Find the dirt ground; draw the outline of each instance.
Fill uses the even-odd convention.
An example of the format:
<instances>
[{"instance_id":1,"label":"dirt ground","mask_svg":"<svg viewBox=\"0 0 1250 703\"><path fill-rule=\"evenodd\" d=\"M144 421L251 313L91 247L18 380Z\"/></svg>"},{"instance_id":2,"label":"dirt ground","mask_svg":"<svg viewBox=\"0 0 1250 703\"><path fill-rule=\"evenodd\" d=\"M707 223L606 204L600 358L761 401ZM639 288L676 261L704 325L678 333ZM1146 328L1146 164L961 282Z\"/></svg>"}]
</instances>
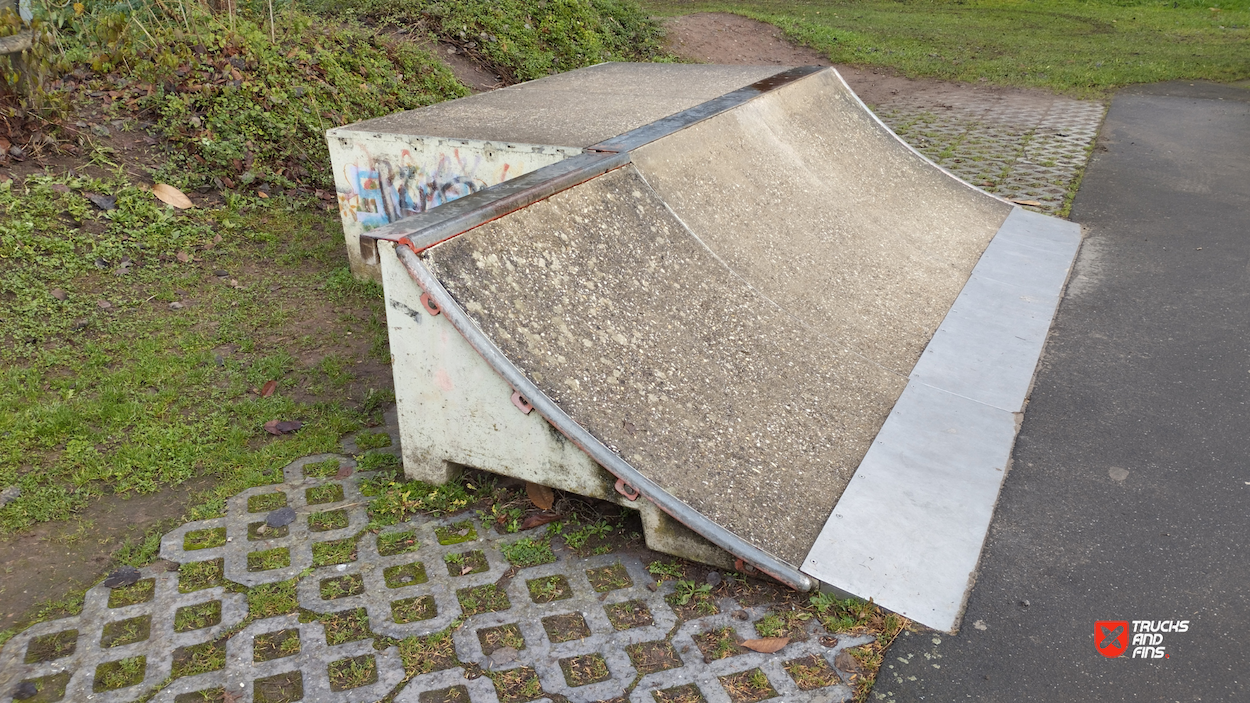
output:
<instances>
[{"instance_id":1,"label":"dirt ground","mask_svg":"<svg viewBox=\"0 0 1250 703\"><path fill-rule=\"evenodd\" d=\"M885 105L900 96L908 96L912 105L921 100L928 107L940 110L954 102L979 97L984 98L1001 97L1008 94L1050 96L1046 91L975 85L945 81L905 78L885 69L832 63L817 51L790 43L778 27L729 13L695 13L665 20L668 50L686 60L705 63L785 66L806 65L834 66L860 98L870 106Z\"/></svg>"}]
</instances>

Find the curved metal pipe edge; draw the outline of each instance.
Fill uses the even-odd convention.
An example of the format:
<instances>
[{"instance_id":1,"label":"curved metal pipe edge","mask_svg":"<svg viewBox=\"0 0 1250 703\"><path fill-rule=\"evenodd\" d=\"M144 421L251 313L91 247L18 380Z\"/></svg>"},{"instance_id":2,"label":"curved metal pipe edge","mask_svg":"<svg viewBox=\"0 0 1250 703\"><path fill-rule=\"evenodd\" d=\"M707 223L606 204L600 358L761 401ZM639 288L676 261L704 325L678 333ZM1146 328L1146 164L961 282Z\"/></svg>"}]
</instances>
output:
<instances>
[{"instance_id":1,"label":"curved metal pipe edge","mask_svg":"<svg viewBox=\"0 0 1250 703\"><path fill-rule=\"evenodd\" d=\"M529 380L477 326L409 246L399 243L394 247L397 257L413 279L441 307L442 313L487 363L516 391L522 394L543 417L608 471L631 486L663 511L726 551L744 560L783 584L800 591L812 591L819 583L786 563L743 540L698 512L643 475L576 422Z\"/></svg>"}]
</instances>

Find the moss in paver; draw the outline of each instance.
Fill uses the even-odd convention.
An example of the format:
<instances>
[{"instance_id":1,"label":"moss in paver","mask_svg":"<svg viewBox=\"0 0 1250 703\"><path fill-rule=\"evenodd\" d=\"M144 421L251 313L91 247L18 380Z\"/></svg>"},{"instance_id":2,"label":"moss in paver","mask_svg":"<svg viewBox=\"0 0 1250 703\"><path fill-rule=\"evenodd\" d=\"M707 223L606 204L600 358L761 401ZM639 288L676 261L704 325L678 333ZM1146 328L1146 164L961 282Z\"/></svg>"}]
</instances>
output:
<instances>
[{"instance_id":1,"label":"moss in paver","mask_svg":"<svg viewBox=\"0 0 1250 703\"><path fill-rule=\"evenodd\" d=\"M57 674L29 679L25 679L21 683L29 682L34 685L36 693L33 697L26 699L27 703L50 703L63 700L67 686L72 675L73 671L64 671Z\"/></svg>"},{"instance_id":2,"label":"moss in paver","mask_svg":"<svg viewBox=\"0 0 1250 703\"><path fill-rule=\"evenodd\" d=\"M253 639L253 660L258 663L292 656L299 653L301 649L299 630L295 628L291 628L258 635Z\"/></svg>"},{"instance_id":3,"label":"moss in paver","mask_svg":"<svg viewBox=\"0 0 1250 703\"><path fill-rule=\"evenodd\" d=\"M313 567L333 565L355 561L357 557L355 540L350 538L313 543L312 547L313 561Z\"/></svg>"},{"instance_id":4,"label":"moss in paver","mask_svg":"<svg viewBox=\"0 0 1250 703\"><path fill-rule=\"evenodd\" d=\"M93 687L94 692L114 690L131 686L141 683L145 677L146 663L146 657L143 655L110 662L99 665L96 669Z\"/></svg>"},{"instance_id":5,"label":"moss in paver","mask_svg":"<svg viewBox=\"0 0 1250 703\"><path fill-rule=\"evenodd\" d=\"M603 655L596 653L583 655L562 659L559 663L566 682L570 687L579 687L607 680L612 677Z\"/></svg>"},{"instance_id":6,"label":"moss in paver","mask_svg":"<svg viewBox=\"0 0 1250 703\"><path fill-rule=\"evenodd\" d=\"M265 521L256 521L248 524L247 536L249 541L258 541L262 540L283 538L289 535L289 525L285 525L276 527L269 526Z\"/></svg>"},{"instance_id":7,"label":"moss in paver","mask_svg":"<svg viewBox=\"0 0 1250 703\"><path fill-rule=\"evenodd\" d=\"M778 696L765 674L758 668L745 672L719 677L719 681L733 703L750 703Z\"/></svg>"},{"instance_id":8,"label":"moss in paver","mask_svg":"<svg viewBox=\"0 0 1250 703\"><path fill-rule=\"evenodd\" d=\"M344 491L342 486L338 484L332 483L306 489L305 496L307 505L314 505L342 501L344 498Z\"/></svg>"},{"instance_id":9,"label":"moss in paver","mask_svg":"<svg viewBox=\"0 0 1250 703\"><path fill-rule=\"evenodd\" d=\"M327 667L331 691L343 691L371 684L377 681L377 670L375 657L371 653L332 662Z\"/></svg>"},{"instance_id":10,"label":"moss in paver","mask_svg":"<svg viewBox=\"0 0 1250 703\"><path fill-rule=\"evenodd\" d=\"M806 691L833 685L840 682L840 676L824 658L817 655L810 656L785 662L783 667L793 680L800 690Z\"/></svg>"},{"instance_id":11,"label":"moss in paver","mask_svg":"<svg viewBox=\"0 0 1250 703\"><path fill-rule=\"evenodd\" d=\"M332 477L336 475L340 468L340 459L332 458L318 462L306 464L303 468L304 476L321 478Z\"/></svg>"},{"instance_id":12,"label":"moss in paver","mask_svg":"<svg viewBox=\"0 0 1250 703\"><path fill-rule=\"evenodd\" d=\"M343 509L330 511L313 513L308 518L308 525L310 530L316 532L320 532L346 528L349 524L349 519L347 511Z\"/></svg>"},{"instance_id":13,"label":"moss in paver","mask_svg":"<svg viewBox=\"0 0 1250 703\"><path fill-rule=\"evenodd\" d=\"M247 590L248 610L249 616L254 619L259 619L287 614L295 611L298 607L297 585L298 579L290 580L254 586Z\"/></svg>"},{"instance_id":14,"label":"moss in paver","mask_svg":"<svg viewBox=\"0 0 1250 703\"><path fill-rule=\"evenodd\" d=\"M527 586L531 599L536 603L547 603L572 597L573 591L566 577L560 574L527 581Z\"/></svg>"},{"instance_id":15,"label":"moss in paver","mask_svg":"<svg viewBox=\"0 0 1250 703\"><path fill-rule=\"evenodd\" d=\"M408 637L400 641L398 646L401 658L406 674L410 677L459 666L460 662L457 657L452 633L457 625L429 635Z\"/></svg>"},{"instance_id":16,"label":"moss in paver","mask_svg":"<svg viewBox=\"0 0 1250 703\"><path fill-rule=\"evenodd\" d=\"M639 673L644 675L676 668L683 666L683 662L670 641L661 640L633 644L626 646L626 652L635 668Z\"/></svg>"},{"instance_id":17,"label":"moss in paver","mask_svg":"<svg viewBox=\"0 0 1250 703\"><path fill-rule=\"evenodd\" d=\"M106 623L103 628L100 646L107 648L127 645L146 640L150 637L151 615L143 615L137 617Z\"/></svg>"},{"instance_id":18,"label":"moss in paver","mask_svg":"<svg viewBox=\"0 0 1250 703\"><path fill-rule=\"evenodd\" d=\"M155 587L154 579L148 578L139 581L132 585L112 589L109 596L108 604L109 608L119 608L151 601L154 595Z\"/></svg>"},{"instance_id":19,"label":"moss in paver","mask_svg":"<svg viewBox=\"0 0 1250 703\"><path fill-rule=\"evenodd\" d=\"M746 653L748 651L740 645L738 637L731 627L723 627L693 636L693 639L706 659L715 660Z\"/></svg>"},{"instance_id":20,"label":"moss in paver","mask_svg":"<svg viewBox=\"0 0 1250 703\"><path fill-rule=\"evenodd\" d=\"M534 669L529 667L521 667L504 671L493 672L489 674L496 688L499 700L503 703L519 703L536 699L544 695L542 690L541 683Z\"/></svg>"},{"instance_id":21,"label":"moss in paver","mask_svg":"<svg viewBox=\"0 0 1250 703\"><path fill-rule=\"evenodd\" d=\"M435 531L438 542L442 545L447 545L458 544L477 540L478 538L475 527L471 521L463 521L448 526L438 527Z\"/></svg>"},{"instance_id":22,"label":"moss in paver","mask_svg":"<svg viewBox=\"0 0 1250 703\"><path fill-rule=\"evenodd\" d=\"M28 645L24 661L29 664L51 661L74 653L79 635L78 630L67 630L33 638Z\"/></svg>"},{"instance_id":23,"label":"moss in paver","mask_svg":"<svg viewBox=\"0 0 1250 703\"><path fill-rule=\"evenodd\" d=\"M224 559L218 559L200 562L192 562L181 564L178 570L178 589L182 594L224 585Z\"/></svg>"},{"instance_id":24,"label":"moss in paver","mask_svg":"<svg viewBox=\"0 0 1250 703\"><path fill-rule=\"evenodd\" d=\"M174 703L222 703L226 700L224 687L216 687L198 691L179 694L174 698Z\"/></svg>"},{"instance_id":25,"label":"moss in paver","mask_svg":"<svg viewBox=\"0 0 1250 703\"><path fill-rule=\"evenodd\" d=\"M505 545L501 545L500 549L509 563L520 568L525 568L554 562L556 558L547 540L536 540L527 537Z\"/></svg>"},{"instance_id":26,"label":"moss in paver","mask_svg":"<svg viewBox=\"0 0 1250 703\"><path fill-rule=\"evenodd\" d=\"M183 550L190 551L219 547L226 544L226 528L220 527L207 529L189 531L184 535Z\"/></svg>"},{"instance_id":27,"label":"moss in paver","mask_svg":"<svg viewBox=\"0 0 1250 703\"><path fill-rule=\"evenodd\" d=\"M287 497L285 493L280 491L253 495L248 498L248 513L268 512L287 506Z\"/></svg>"},{"instance_id":28,"label":"moss in paver","mask_svg":"<svg viewBox=\"0 0 1250 703\"><path fill-rule=\"evenodd\" d=\"M290 556L289 549L284 547L252 552L247 555L248 571L254 572L278 569L290 566Z\"/></svg>"},{"instance_id":29,"label":"moss in paver","mask_svg":"<svg viewBox=\"0 0 1250 703\"><path fill-rule=\"evenodd\" d=\"M542 618L542 624L551 642L558 643L590 637L591 631L581 613L569 613Z\"/></svg>"},{"instance_id":30,"label":"moss in paver","mask_svg":"<svg viewBox=\"0 0 1250 703\"><path fill-rule=\"evenodd\" d=\"M470 703L470 696L467 687L459 684L458 686L430 691L421 692L418 697L418 703Z\"/></svg>"},{"instance_id":31,"label":"moss in paver","mask_svg":"<svg viewBox=\"0 0 1250 703\"><path fill-rule=\"evenodd\" d=\"M426 595L417 597L397 600L391 603L393 621L400 624L430 619L437 615L437 608L433 596Z\"/></svg>"},{"instance_id":32,"label":"moss in paver","mask_svg":"<svg viewBox=\"0 0 1250 703\"><path fill-rule=\"evenodd\" d=\"M617 631L653 625L653 617L648 607L641 601L631 600L605 606L605 611L609 620Z\"/></svg>"},{"instance_id":33,"label":"moss in paver","mask_svg":"<svg viewBox=\"0 0 1250 703\"><path fill-rule=\"evenodd\" d=\"M457 596L465 617L487 612L493 612L511 609L511 604L505 592L495 584L488 584L480 586L457 590Z\"/></svg>"},{"instance_id":34,"label":"moss in paver","mask_svg":"<svg viewBox=\"0 0 1250 703\"><path fill-rule=\"evenodd\" d=\"M361 433L357 435L355 439L357 447L363 451L382 448L391 446L392 441L390 435L384 432L374 432L372 433Z\"/></svg>"},{"instance_id":35,"label":"moss in paver","mask_svg":"<svg viewBox=\"0 0 1250 703\"><path fill-rule=\"evenodd\" d=\"M290 703L303 700L303 685L301 671L292 671L254 680L253 685L253 703Z\"/></svg>"},{"instance_id":36,"label":"moss in paver","mask_svg":"<svg viewBox=\"0 0 1250 703\"><path fill-rule=\"evenodd\" d=\"M489 564L483 551L478 550L461 553L445 555L444 559L449 575L456 577L478 573L482 573L489 570Z\"/></svg>"},{"instance_id":37,"label":"moss in paver","mask_svg":"<svg viewBox=\"0 0 1250 703\"><path fill-rule=\"evenodd\" d=\"M619 562L610 566L585 571L594 590L601 593L631 587L633 583L624 566Z\"/></svg>"},{"instance_id":38,"label":"moss in paver","mask_svg":"<svg viewBox=\"0 0 1250 703\"><path fill-rule=\"evenodd\" d=\"M179 648L173 651L171 675L174 678L186 677L223 669L225 665L226 653L226 638L222 637L217 640Z\"/></svg>"},{"instance_id":39,"label":"moss in paver","mask_svg":"<svg viewBox=\"0 0 1250 703\"><path fill-rule=\"evenodd\" d=\"M220 600L214 600L203 603L179 608L175 613L174 628L175 632L184 632L197 629L201 629L215 625L221 622L221 615L222 605Z\"/></svg>"},{"instance_id":40,"label":"moss in paver","mask_svg":"<svg viewBox=\"0 0 1250 703\"><path fill-rule=\"evenodd\" d=\"M656 703L706 703L706 699L699 690L697 686L693 684L686 684L680 686L654 691L652 694Z\"/></svg>"},{"instance_id":41,"label":"moss in paver","mask_svg":"<svg viewBox=\"0 0 1250 703\"><path fill-rule=\"evenodd\" d=\"M425 583L428 579L423 562L413 562L412 563L396 565L385 568L383 572L384 580L388 588L398 588Z\"/></svg>"},{"instance_id":42,"label":"moss in paver","mask_svg":"<svg viewBox=\"0 0 1250 703\"><path fill-rule=\"evenodd\" d=\"M526 645L524 638L517 624L513 623L500 626L480 629L477 634L483 653L488 656L500 648L509 647L519 650L525 649Z\"/></svg>"},{"instance_id":43,"label":"moss in paver","mask_svg":"<svg viewBox=\"0 0 1250 703\"><path fill-rule=\"evenodd\" d=\"M390 556L418 550L421 546L415 537L415 531L404 531L377 535L377 549L380 556Z\"/></svg>"},{"instance_id":44,"label":"moss in paver","mask_svg":"<svg viewBox=\"0 0 1250 703\"><path fill-rule=\"evenodd\" d=\"M320 615L318 619L323 625L326 643L331 646L337 645L369 638L372 634L369 628L368 614L366 608L358 608Z\"/></svg>"},{"instance_id":45,"label":"moss in paver","mask_svg":"<svg viewBox=\"0 0 1250 703\"><path fill-rule=\"evenodd\" d=\"M365 590L362 574L352 574L321 580L320 585L320 594L322 599L330 600L363 594Z\"/></svg>"}]
</instances>

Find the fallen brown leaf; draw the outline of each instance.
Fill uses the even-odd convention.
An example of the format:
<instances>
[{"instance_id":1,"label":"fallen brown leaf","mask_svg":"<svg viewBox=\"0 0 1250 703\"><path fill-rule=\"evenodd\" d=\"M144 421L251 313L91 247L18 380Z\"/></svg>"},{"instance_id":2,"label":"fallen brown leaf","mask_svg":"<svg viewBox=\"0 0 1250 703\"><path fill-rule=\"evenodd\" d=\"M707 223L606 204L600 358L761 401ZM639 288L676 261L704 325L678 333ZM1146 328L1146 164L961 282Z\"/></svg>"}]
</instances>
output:
<instances>
[{"instance_id":1,"label":"fallen brown leaf","mask_svg":"<svg viewBox=\"0 0 1250 703\"><path fill-rule=\"evenodd\" d=\"M55 288L50 291L50 295L54 298L58 300L63 301L67 299L67 295L63 289Z\"/></svg>"},{"instance_id":2,"label":"fallen brown leaf","mask_svg":"<svg viewBox=\"0 0 1250 703\"><path fill-rule=\"evenodd\" d=\"M264 425L264 429L271 434L276 435L280 435L290 433L295 431L302 427L302 422L298 421L285 421L271 420Z\"/></svg>"},{"instance_id":3,"label":"fallen brown leaf","mask_svg":"<svg viewBox=\"0 0 1250 703\"><path fill-rule=\"evenodd\" d=\"M0 137L0 151L7 151L12 145L9 139L4 137Z\"/></svg>"},{"instance_id":4,"label":"fallen brown leaf","mask_svg":"<svg viewBox=\"0 0 1250 703\"><path fill-rule=\"evenodd\" d=\"M189 254L184 251L179 251L176 255L177 260L182 263L188 263L191 258Z\"/></svg>"},{"instance_id":5,"label":"fallen brown leaf","mask_svg":"<svg viewBox=\"0 0 1250 703\"><path fill-rule=\"evenodd\" d=\"M532 514L526 517L522 522L519 528L520 532L538 527L560 519L562 515L558 513L544 511L544 512Z\"/></svg>"},{"instance_id":6,"label":"fallen brown leaf","mask_svg":"<svg viewBox=\"0 0 1250 703\"><path fill-rule=\"evenodd\" d=\"M186 209L193 206L191 200L180 190L170 185L162 183L157 183L152 188L152 192L159 200L179 209Z\"/></svg>"},{"instance_id":7,"label":"fallen brown leaf","mask_svg":"<svg viewBox=\"0 0 1250 703\"><path fill-rule=\"evenodd\" d=\"M473 568L474 567L466 565L467 566L462 567L461 576L466 575L472 572Z\"/></svg>"},{"instance_id":8,"label":"fallen brown leaf","mask_svg":"<svg viewBox=\"0 0 1250 703\"><path fill-rule=\"evenodd\" d=\"M1042 203L1038 201L1034 200L1012 200L1012 202L1018 205L1026 206L1041 207Z\"/></svg>"},{"instance_id":9,"label":"fallen brown leaf","mask_svg":"<svg viewBox=\"0 0 1250 703\"><path fill-rule=\"evenodd\" d=\"M277 387L276 381L270 380L263 385L259 395L262 397L269 397L273 395Z\"/></svg>"},{"instance_id":10,"label":"fallen brown leaf","mask_svg":"<svg viewBox=\"0 0 1250 703\"><path fill-rule=\"evenodd\" d=\"M335 476L335 479L340 480L350 477L353 473L353 469L349 466L345 465L340 465L339 469Z\"/></svg>"},{"instance_id":11,"label":"fallen brown leaf","mask_svg":"<svg viewBox=\"0 0 1250 703\"><path fill-rule=\"evenodd\" d=\"M753 651L763 653L775 653L784 647L790 642L790 638L786 637L768 637L764 638L747 640L742 643L742 646Z\"/></svg>"},{"instance_id":12,"label":"fallen brown leaf","mask_svg":"<svg viewBox=\"0 0 1250 703\"><path fill-rule=\"evenodd\" d=\"M851 674L860 673L861 669L860 663L855 657L845 650L836 654L834 662L835 666L842 671Z\"/></svg>"},{"instance_id":13,"label":"fallen brown leaf","mask_svg":"<svg viewBox=\"0 0 1250 703\"><path fill-rule=\"evenodd\" d=\"M529 498L533 504L542 510L550 510L554 503L554 493L550 488L530 482L526 482L526 491Z\"/></svg>"},{"instance_id":14,"label":"fallen brown leaf","mask_svg":"<svg viewBox=\"0 0 1250 703\"><path fill-rule=\"evenodd\" d=\"M257 191L258 198L259 197L263 199L266 199L270 196L264 191Z\"/></svg>"}]
</instances>

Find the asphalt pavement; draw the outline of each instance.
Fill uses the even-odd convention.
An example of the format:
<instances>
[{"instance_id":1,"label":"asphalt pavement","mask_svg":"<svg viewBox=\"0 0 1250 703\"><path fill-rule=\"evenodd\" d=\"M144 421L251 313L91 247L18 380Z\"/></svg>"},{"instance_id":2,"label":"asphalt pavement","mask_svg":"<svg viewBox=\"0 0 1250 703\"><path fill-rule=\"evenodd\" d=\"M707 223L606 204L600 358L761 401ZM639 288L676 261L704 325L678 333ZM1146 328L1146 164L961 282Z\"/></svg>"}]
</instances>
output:
<instances>
[{"instance_id":1,"label":"asphalt pavement","mask_svg":"<svg viewBox=\"0 0 1250 703\"><path fill-rule=\"evenodd\" d=\"M1250 701L1250 329L1250 88L1179 82L1132 88L1115 95L1071 214L1085 229L1085 241L1057 316L1024 419L959 634L906 633L890 649L872 697L875 701ZM1128 621L1126 648L1118 657L1103 656L1095 642L1096 622Z\"/></svg>"}]
</instances>

